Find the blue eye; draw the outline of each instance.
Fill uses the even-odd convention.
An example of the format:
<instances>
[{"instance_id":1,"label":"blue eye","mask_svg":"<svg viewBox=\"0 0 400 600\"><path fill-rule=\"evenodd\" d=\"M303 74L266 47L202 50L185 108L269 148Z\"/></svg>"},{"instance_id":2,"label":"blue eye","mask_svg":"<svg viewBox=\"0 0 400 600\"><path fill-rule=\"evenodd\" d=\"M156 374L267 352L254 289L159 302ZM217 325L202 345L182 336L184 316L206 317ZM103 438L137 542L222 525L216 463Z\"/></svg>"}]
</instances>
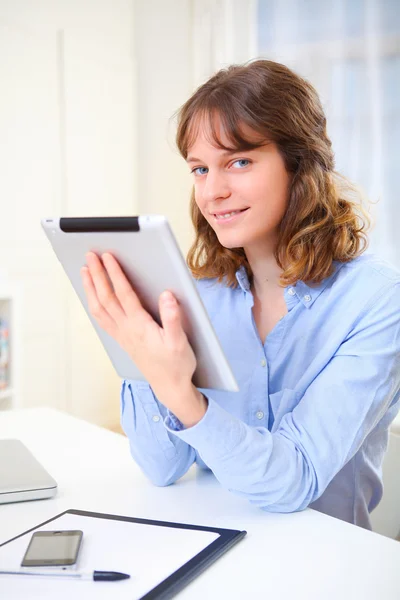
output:
<instances>
[{"instance_id":1,"label":"blue eye","mask_svg":"<svg viewBox=\"0 0 400 600\"><path fill-rule=\"evenodd\" d=\"M192 173L195 175L205 175L208 171L209 170L205 167L196 167L198 168L194 168L191 172Z\"/></svg>"},{"instance_id":2,"label":"blue eye","mask_svg":"<svg viewBox=\"0 0 400 600\"><path fill-rule=\"evenodd\" d=\"M250 160L246 159L239 159L232 163L232 167L241 169L246 167L250 164ZM237 164L240 166L236 167L235 167L233 166Z\"/></svg>"}]
</instances>

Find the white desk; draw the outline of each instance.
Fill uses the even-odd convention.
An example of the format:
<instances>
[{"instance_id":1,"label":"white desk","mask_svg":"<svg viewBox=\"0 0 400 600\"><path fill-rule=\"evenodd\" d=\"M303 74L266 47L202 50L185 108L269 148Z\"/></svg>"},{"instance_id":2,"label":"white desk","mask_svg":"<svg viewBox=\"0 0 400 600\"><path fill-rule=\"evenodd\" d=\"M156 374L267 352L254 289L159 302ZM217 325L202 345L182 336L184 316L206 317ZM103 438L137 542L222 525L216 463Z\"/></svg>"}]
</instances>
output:
<instances>
[{"instance_id":1,"label":"white desk","mask_svg":"<svg viewBox=\"0 0 400 600\"><path fill-rule=\"evenodd\" d=\"M179 594L182 599L247 599L267 598L283 600L375 600L379 598L394 600L400 599L400 543L311 510L290 514L269 514L252 507L245 501L224 490L210 472L200 472L194 467L177 484L164 488L157 488L147 481L130 457L128 440L124 437L53 410L42 408L36 409L0 412L0 438L18 438L26 444L59 483L58 493L55 499L0 505L0 543L70 508L96 511L145 518L247 530L247 536Z\"/></svg>"}]
</instances>

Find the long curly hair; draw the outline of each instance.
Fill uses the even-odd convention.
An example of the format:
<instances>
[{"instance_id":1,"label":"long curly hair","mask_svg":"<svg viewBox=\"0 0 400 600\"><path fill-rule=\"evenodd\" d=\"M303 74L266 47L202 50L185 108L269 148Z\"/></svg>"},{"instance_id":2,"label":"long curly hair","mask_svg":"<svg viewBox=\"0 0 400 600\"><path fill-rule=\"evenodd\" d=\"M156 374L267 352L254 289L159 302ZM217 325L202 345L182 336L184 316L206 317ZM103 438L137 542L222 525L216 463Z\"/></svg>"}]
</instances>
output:
<instances>
[{"instance_id":1,"label":"long curly hair","mask_svg":"<svg viewBox=\"0 0 400 600\"><path fill-rule=\"evenodd\" d=\"M347 262L358 256L366 249L368 242L366 233L371 221L363 207L359 193L353 185L334 170L334 157L331 143L326 130L326 118L317 93L311 84L283 65L269 60L258 60L242 65L234 65L219 71L196 90L178 112L177 147L185 160L199 131L199 127L206 122L215 144L222 149L244 151L259 147L267 142L274 142L284 160L286 169L292 175L287 210L280 224L278 240L275 251L275 258L282 271L279 284L286 286L300 280L311 285L319 283L334 272L333 261ZM239 266L244 266L251 281L252 273L243 248L226 248L221 245L214 231L197 207L193 190L190 205L191 217L195 231L195 239L187 255L187 264L195 278L217 278L232 287L238 286L235 274ZM231 145L228 149L218 136L221 129L225 132ZM249 129L257 134L251 138L243 132ZM215 123L219 120L222 125L219 130Z\"/></svg>"}]
</instances>

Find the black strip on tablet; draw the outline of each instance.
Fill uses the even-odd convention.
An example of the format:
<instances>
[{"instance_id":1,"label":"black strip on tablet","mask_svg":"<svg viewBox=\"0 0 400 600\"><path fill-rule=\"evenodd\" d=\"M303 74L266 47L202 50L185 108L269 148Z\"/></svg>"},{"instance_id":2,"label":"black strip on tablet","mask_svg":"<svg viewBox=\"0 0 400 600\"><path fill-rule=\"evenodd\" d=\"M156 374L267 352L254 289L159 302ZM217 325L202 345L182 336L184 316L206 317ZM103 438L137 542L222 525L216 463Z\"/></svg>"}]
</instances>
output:
<instances>
[{"instance_id":1,"label":"black strip on tablet","mask_svg":"<svg viewBox=\"0 0 400 600\"><path fill-rule=\"evenodd\" d=\"M80 218L60 218L60 229L66 233L77 232L99 232L132 231L136 232L140 230L139 223L139 217L82 217Z\"/></svg>"}]
</instances>

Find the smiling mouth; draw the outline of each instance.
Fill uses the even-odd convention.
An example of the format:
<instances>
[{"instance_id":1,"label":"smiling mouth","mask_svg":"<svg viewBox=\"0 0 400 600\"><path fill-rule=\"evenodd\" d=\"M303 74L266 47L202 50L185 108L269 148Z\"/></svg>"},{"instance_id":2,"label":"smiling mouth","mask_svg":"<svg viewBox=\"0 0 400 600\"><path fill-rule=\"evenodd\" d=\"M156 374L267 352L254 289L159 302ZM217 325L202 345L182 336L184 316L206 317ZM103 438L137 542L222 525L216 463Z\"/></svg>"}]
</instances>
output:
<instances>
[{"instance_id":1,"label":"smiling mouth","mask_svg":"<svg viewBox=\"0 0 400 600\"><path fill-rule=\"evenodd\" d=\"M248 208L244 208L246 209L242 209L225 213L223 214L213 214L214 218L219 221L227 220L232 218L248 210Z\"/></svg>"}]
</instances>

